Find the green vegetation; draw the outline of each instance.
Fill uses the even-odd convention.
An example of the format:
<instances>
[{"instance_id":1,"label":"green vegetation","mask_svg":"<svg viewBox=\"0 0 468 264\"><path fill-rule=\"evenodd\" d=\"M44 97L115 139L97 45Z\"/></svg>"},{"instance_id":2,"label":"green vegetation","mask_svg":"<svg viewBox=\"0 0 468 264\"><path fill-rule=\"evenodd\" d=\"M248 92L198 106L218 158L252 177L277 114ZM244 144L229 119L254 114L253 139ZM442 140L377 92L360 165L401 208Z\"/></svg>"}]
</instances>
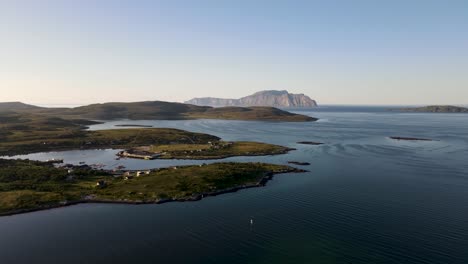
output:
<instances>
[{"instance_id":1,"label":"green vegetation","mask_svg":"<svg viewBox=\"0 0 468 264\"><path fill-rule=\"evenodd\" d=\"M255 186L273 174L289 172L301 172L301 170L286 166L260 163L219 163L207 165L168 168L155 170L137 177L135 173L127 177L122 176L116 177L110 175L106 172L93 170L87 167L57 168L48 163L25 160L6 160L0 159L0 214L20 213L25 211L43 209L82 202L116 202L139 203L154 203L173 200L191 200L195 198L199 199L203 195L218 194L224 191L233 191L241 188Z\"/></svg>"},{"instance_id":2,"label":"green vegetation","mask_svg":"<svg viewBox=\"0 0 468 264\"><path fill-rule=\"evenodd\" d=\"M316 121L317 119L312 117L296 114L295 114L272 107L222 107L218 108L210 108L205 111L201 112L192 112L185 115L192 119L199 119L203 118L208 119L215 119L238 120L252 120L297 122Z\"/></svg>"},{"instance_id":3,"label":"green vegetation","mask_svg":"<svg viewBox=\"0 0 468 264\"><path fill-rule=\"evenodd\" d=\"M219 137L198 133L194 133L177 129L155 128L124 129L91 131L84 130L85 126L95 122L77 119L67 120L59 118L48 118L36 115L28 115L12 113L0 115L0 155L8 155L25 154L37 152L79 149L116 148L128 148L146 145L161 144L205 144L211 141L219 141Z\"/></svg>"},{"instance_id":4,"label":"green vegetation","mask_svg":"<svg viewBox=\"0 0 468 264\"><path fill-rule=\"evenodd\" d=\"M50 151L106 148L143 150L154 153L162 153L161 158L211 159L245 155L269 155L285 153L289 148L269 144L253 142L223 142L217 136L165 128L143 128L90 131L85 129L89 125L98 123L86 119L182 119L205 118L282 121L310 121L314 118L289 113L275 108L227 108L223 109L161 102L126 103L96 105L77 108L43 108L17 103L0 104L0 155L14 155ZM274 173L301 171L287 166L255 163L222 163L203 166L190 166L168 169L162 169L136 177L127 176L113 177L108 172L94 170L88 167L58 168L49 163L25 160L8 160L0 159L0 214L8 214L54 207L81 202L130 202L135 203L158 202L172 200L198 199L203 195L210 195L241 188L255 186Z\"/></svg>"},{"instance_id":5,"label":"green vegetation","mask_svg":"<svg viewBox=\"0 0 468 264\"><path fill-rule=\"evenodd\" d=\"M78 119L67 120L59 118L47 118L40 115L8 114L0 115L4 122L0 124L0 155L13 155L40 152L79 149L97 149L102 148L125 149L134 149L140 151L146 151L164 154L159 158L206 159L214 159L235 156L249 156L282 154L292 149L270 144L251 142L222 142L218 137L206 134L196 133L176 129L160 128L144 128L89 131L84 129L86 125L94 123L90 121Z\"/></svg>"},{"instance_id":6,"label":"green vegetation","mask_svg":"<svg viewBox=\"0 0 468 264\"><path fill-rule=\"evenodd\" d=\"M156 202L162 199L187 199L202 194L221 191L229 188L238 187L246 185L255 185L261 181L269 173L295 172L299 170L287 166L259 163L216 163L214 164L177 167L160 169L152 172L148 175L144 175L127 180L118 178L110 182L106 188L103 188L96 193L95 199L102 200L119 200L145 202Z\"/></svg>"},{"instance_id":7,"label":"green vegetation","mask_svg":"<svg viewBox=\"0 0 468 264\"><path fill-rule=\"evenodd\" d=\"M231 142L218 141L214 142L210 142L207 144L184 144L162 145L153 145L148 149L144 148L140 148L141 150L155 153L159 153L163 154L158 158L167 159L218 159L236 156L252 156L273 155L286 153L293 149L281 146L256 142Z\"/></svg>"},{"instance_id":8,"label":"green vegetation","mask_svg":"<svg viewBox=\"0 0 468 264\"><path fill-rule=\"evenodd\" d=\"M81 199L82 196L93 190L92 185L98 179L105 177L109 177L107 173L86 168L76 168L73 173L73 179L66 168L55 168L52 164L43 162L24 160L8 160L0 159L0 214L18 210L33 209L42 206L58 205L60 202Z\"/></svg>"},{"instance_id":9,"label":"green vegetation","mask_svg":"<svg viewBox=\"0 0 468 264\"><path fill-rule=\"evenodd\" d=\"M202 118L211 119L252 120L275 121L295 122L316 121L317 119L307 116L292 113L271 107L227 107L217 108L198 106L187 104L156 101L149 101L145 102L123 103L114 103L96 104L73 108L41 108L19 103L0 103L0 112L7 110L22 113L35 114L50 117L59 117L67 119L81 119L104 120L129 119L136 120L167 120L198 119Z\"/></svg>"}]
</instances>

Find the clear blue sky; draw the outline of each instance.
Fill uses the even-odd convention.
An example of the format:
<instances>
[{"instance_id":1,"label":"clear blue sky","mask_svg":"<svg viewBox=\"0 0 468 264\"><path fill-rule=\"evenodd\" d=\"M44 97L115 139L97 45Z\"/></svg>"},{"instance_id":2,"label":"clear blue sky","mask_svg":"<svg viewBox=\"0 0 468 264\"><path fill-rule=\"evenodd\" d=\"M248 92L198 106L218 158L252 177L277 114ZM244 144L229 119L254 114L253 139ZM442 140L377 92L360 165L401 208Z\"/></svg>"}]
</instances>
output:
<instances>
[{"instance_id":1,"label":"clear blue sky","mask_svg":"<svg viewBox=\"0 0 468 264\"><path fill-rule=\"evenodd\" d=\"M59 1L43 0L0 0L0 101L22 101L32 103L56 103L75 104L114 101L162 100L181 101L200 96L229 97L237 98L260 90L277 89L306 94L324 104L468 104L468 1L399 0L385 1L366 0L320 1L221 1L183 1L63 0Z\"/></svg>"}]
</instances>

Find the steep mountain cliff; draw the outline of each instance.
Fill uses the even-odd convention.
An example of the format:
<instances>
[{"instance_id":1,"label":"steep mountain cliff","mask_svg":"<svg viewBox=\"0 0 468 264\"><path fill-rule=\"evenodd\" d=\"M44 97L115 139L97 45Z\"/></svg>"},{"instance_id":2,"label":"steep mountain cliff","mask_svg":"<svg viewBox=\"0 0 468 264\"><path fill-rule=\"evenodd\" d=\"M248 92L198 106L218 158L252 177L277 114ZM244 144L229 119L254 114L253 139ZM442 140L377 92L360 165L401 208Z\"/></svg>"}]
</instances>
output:
<instances>
[{"instance_id":1,"label":"steep mountain cliff","mask_svg":"<svg viewBox=\"0 0 468 264\"><path fill-rule=\"evenodd\" d=\"M195 98L185 102L185 103L203 106L211 106L215 107L230 106L261 106L282 107L286 108L289 107L293 108L294 107L301 108L316 107L317 103L309 97L303 94L293 94L289 93L285 90L279 91L272 90L268 91L261 91L249 96L244 97L239 99L225 99L208 97L202 98Z\"/></svg>"}]
</instances>

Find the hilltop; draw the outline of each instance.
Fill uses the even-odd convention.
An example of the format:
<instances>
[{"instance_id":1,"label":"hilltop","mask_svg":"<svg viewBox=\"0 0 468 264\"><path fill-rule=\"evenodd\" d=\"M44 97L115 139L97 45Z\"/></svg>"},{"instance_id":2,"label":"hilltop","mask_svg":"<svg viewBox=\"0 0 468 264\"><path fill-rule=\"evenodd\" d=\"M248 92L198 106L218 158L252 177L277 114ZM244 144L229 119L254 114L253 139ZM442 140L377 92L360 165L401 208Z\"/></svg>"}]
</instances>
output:
<instances>
[{"instance_id":1,"label":"hilltop","mask_svg":"<svg viewBox=\"0 0 468 264\"><path fill-rule=\"evenodd\" d=\"M241 120L275 121L294 122L316 121L318 119L307 116L293 113L271 107L236 107L216 108L204 106L199 106L187 104L158 101L147 101L143 102L121 103L117 102L111 103L95 104L72 108L46 108L33 106L20 103L14 103L13 107L7 103L0 103L7 112L15 112L25 114L32 114L50 117L60 117L66 119L110 120L122 119L141 120L173 120L196 119L218 119Z\"/></svg>"},{"instance_id":2,"label":"hilltop","mask_svg":"<svg viewBox=\"0 0 468 264\"><path fill-rule=\"evenodd\" d=\"M36 106L27 104L20 102L0 102L0 112L22 111L27 110L34 110L41 109L41 107Z\"/></svg>"},{"instance_id":3,"label":"hilltop","mask_svg":"<svg viewBox=\"0 0 468 264\"><path fill-rule=\"evenodd\" d=\"M242 106L246 107L253 106L264 106L288 108L301 108L316 107L317 105L316 101L307 96L303 94L292 94L285 90L278 91L276 90L269 90L265 91L261 91L251 95L237 99L227 99L207 97L201 98L195 98L185 102L185 103L203 106L221 107L226 106Z\"/></svg>"}]
</instances>

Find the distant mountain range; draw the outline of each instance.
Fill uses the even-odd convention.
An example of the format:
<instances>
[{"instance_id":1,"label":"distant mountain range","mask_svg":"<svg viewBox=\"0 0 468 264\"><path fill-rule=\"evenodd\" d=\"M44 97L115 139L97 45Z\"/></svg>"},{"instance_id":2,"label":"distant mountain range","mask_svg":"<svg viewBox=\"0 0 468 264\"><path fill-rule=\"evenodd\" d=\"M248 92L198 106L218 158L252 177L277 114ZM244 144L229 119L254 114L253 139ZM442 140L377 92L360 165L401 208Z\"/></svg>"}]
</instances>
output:
<instances>
[{"instance_id":1,"label":"distant mountain range","mask_svg":"<svg viewBox=\"0 0 468 264\"><path fill-rule=\"evenodd\" d=\"M468 108L461 107L448 105L433 105L431 106L420 107L412 108L407 108L399 109L400 111L409 112L420 112L441 113L468 113Z\"/></svg>"},{"instance_id":2,"label":"distant mountain range","mask_svg":"<svg viewBox=\"0 0 468 264\"><path fill-rule=\"evenodd\" d=\"M265 106L285 108L305 108L316 107L317 105L316 101L311 99L310 97L303 94L292 94L285 90L280 91L274 90L269 90L265 91L261 91L249 96L243 97L239 99L227 99L207 97L201 98L194 98L184 103L202 106L222 107L227 106L239 106L243 107L256 106Z\"/></svg>"}]
</instances>

